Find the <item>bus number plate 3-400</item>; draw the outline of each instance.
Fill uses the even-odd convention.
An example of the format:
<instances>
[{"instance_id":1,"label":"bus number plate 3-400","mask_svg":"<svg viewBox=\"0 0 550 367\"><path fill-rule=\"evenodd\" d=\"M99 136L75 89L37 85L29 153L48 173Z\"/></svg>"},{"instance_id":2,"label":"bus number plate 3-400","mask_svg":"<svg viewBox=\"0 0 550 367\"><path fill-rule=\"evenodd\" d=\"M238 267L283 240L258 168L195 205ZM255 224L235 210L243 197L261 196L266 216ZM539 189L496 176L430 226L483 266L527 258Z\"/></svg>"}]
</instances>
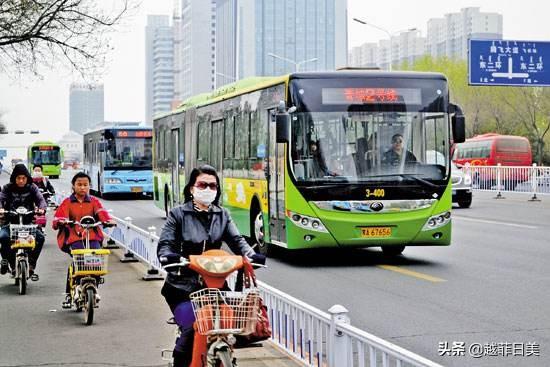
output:
<instances>
[{"instance_id":1,"label":"bus number plate 3-400","mask_svg":"<svg viewBox=\"0 0 550 367\"><path fill-rule=\"evenodd\" d=\"M362 227L361 229L360 227L361 233L361 237L366 238L373 238L390 237L392 233L392 231L391 227Z\"/></svg>"}]
</instances>

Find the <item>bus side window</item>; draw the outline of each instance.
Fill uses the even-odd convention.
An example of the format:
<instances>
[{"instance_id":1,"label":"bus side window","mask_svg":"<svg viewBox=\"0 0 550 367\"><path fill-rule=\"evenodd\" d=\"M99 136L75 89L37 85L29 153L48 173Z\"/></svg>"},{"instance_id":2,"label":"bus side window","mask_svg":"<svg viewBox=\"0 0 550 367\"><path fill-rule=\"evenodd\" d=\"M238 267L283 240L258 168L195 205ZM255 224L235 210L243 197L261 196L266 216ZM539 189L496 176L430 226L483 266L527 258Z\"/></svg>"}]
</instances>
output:
<instances>
[{"instance_id":1,"label":"bus side window","mask_svg":"<svg viewBox=\"0 0 550 367\"><path fill-rule=\"evenodd\" d=\"M233 177L234 153L235 146L234 131L234 125L233 118L227 118L227 116L224 120L224 146L223 163L224 177Z\"/></svg>"}]
</instances>

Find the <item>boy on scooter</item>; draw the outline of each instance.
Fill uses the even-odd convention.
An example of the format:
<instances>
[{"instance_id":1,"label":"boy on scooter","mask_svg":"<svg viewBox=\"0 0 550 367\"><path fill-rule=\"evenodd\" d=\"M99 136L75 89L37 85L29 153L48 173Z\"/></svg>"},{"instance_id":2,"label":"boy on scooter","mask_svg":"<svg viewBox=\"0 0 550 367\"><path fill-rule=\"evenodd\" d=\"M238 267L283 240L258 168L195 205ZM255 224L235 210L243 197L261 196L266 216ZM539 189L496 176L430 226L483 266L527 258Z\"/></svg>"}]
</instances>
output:
<instances>
[{"instance_id":1,"label":"boy on scooter","mask_svg":"<svg viewBox=\"0 0 550 367\"><path fill-rule=\"evenodd\" d=\"M78 221L85 216L91 216L104 223L115 224L114 220L103 206L101 201L89 194L91 178L83 172L78 172L72 179L72 184L73 194L63 200L55 213L52 228L59 231L57 237L58 245L61 250L69 254L71 250L79 249L83 249L85 245L81 235L81 229L77 226L66 226L66 221ZM103 233L98 226L90 234L90 249L100 249L103 238ZM63 307L71 308L68 278L67 277L66 292L66 299L63 303Z\"/></svg>"}]
</instances>

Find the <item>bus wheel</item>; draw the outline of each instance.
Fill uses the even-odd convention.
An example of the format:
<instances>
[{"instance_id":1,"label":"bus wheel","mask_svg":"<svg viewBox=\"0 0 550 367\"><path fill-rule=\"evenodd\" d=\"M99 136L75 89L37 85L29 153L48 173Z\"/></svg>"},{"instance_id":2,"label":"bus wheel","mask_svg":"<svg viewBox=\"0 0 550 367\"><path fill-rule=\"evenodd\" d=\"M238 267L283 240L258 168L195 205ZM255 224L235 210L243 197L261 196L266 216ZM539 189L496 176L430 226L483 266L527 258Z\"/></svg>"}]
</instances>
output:
<instances>
[{"instance_id":1,"label":"bus wheel","mask_svg":"<svg viewBox=\"0 0 550 367\"><path fill-rule=\"evenodd\" d=\"M389 257L397 256L401 255L405 248L405 246L386 246L382 247L383 254L386 256L391 256Z\"/></svg>"},{"instance_id":2,"label":"bus wheel","mask_svg":"<svg viewBox=\"0 0 550 367\"><path fill-rule=\"evenodd\" d=\"M263 215L258 205L254 204L251 211L250 236L250 244L253 249L258 253L263 255L267 255L269 251L269 247L265 240L265 229Z\"/></svg>"},{"instance_id":3,"label":"bus wheel","mask_svg":"<svg viewBox=\"0 0 550 367\"><path fill-rule=\"evenodd\" d=\"M170 199L170 198L167 187L165 189L164 202L165 210L165 214L166 218L168 218L169 212L170 209L168 204Z\"/></svg>"}]
</instances>

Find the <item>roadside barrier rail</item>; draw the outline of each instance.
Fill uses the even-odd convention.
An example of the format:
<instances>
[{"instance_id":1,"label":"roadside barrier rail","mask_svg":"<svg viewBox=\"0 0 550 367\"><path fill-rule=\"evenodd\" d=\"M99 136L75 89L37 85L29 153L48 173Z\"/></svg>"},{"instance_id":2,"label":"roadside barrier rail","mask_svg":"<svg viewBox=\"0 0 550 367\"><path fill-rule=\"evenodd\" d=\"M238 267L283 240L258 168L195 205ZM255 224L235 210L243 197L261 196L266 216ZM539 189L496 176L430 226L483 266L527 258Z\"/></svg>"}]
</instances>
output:
<instances>
[{"instance_id":1,"label":"roadside barrier rail","mask_svg":"<svg viewBox=\"0 0 550 367\"><path fill-rule=\"evenodd\" d=\"M422 367L440 367L442 366L371 334L352 326L346 309L340 305L335 305L329 309L328 313L320 310L281 291L262 282L257 283L268 311L272 330L271 341L308 367L361 367L390 366L403 367L407 366ZM125 250L122 262L141 261L149 266L143 280L161 279L164 274L156 254L157 245L159 238L154 227L143 230L132 223L132 219L113 217L117 223L117 227L105 228L105 232L110 240Z\"/></svg>"},{"instance_id":2,"label":"roadside barrier rail","mask_svg":"<svg viewBox=\"0 0 550 367\"><path fill-rule=\"evenodd\" d=\"M531 194L531 200L535 201L539 200L537 195L546 195L550 194L550 167L546 166L538 166L534 164L531 166L501 166L500 164L496 166L477 166L465 165L463 168L464 172L470 175L472 179L472 186L473 190L488 191L495 192L497 198L502 198L504 192L524 193Z\"/></svg>"}]
</instances>

